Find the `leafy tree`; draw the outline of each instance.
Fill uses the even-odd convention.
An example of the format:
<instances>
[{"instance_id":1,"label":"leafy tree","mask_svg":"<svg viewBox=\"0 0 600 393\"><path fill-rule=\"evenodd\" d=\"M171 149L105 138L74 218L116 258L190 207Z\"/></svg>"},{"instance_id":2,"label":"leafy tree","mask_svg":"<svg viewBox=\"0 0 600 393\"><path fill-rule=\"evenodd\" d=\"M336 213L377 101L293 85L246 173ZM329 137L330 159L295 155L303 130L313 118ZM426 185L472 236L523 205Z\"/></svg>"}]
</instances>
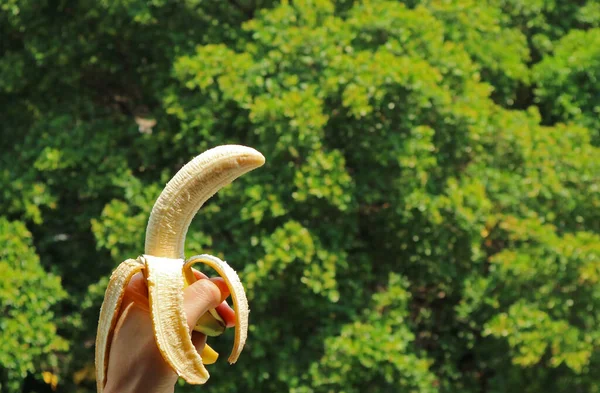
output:
<instances>
[{"instance_id":1,"label":"leafy tree","mask_svg":"<svg viewBox=\"0 0 600 393\"><path fill-rule=\"evenodd\" d=\"M147 216L164 183L191 157L217 144L242 143L255 147L266 155L268 164L221 191L205 206L190 228L186 246L188 254L206 252L227 258L241 273L252 307L250 336L245 354L234 368L217 363L205 390L212 392L252 391L309 393L332 392L502 392L514 389L530 392L600 391L600 326L596 310L600 307L600 168L593 78L597 69L594 41L598 19L595 2L431 0L401 2L304 0L291 3L139 0L65 3L11 0L0 5L0 52L0 103L3 109L0 185L1 240L19 232L26 246L9 246L32 251L29 259L42 266L31 277L46 275L51 295L42 306L28 303L13 311L26 320L31 310L52 309L34 321L59 334L46 336L42 352L26 351L10 365L21 374L0 374L0 383L16 391L52 389L42 371L51 371L64 391L93 392L93 338L108 274L123 259L141 254ZM233 338L229 334L216 344L224 352ZM42 288L27 286L22 293L38 296ZM0 326L13 320L0 313ZM55 277L62 276L63 293Z\"/></svg>"},{"instance_id":2,"label":"leafy tree","mask_svg":"<svg viewBox=\"0 0 600 393\"><path fill-rule=\"evenodd\" d=\"M40 374L50 384L56 386L57 382L58 358L68 347L67 341L57 335L55 317L51 307L67 295L61 287L60 278L53 274L44 271L40 265L39 258L31 244L31 235L22 222L11 222L0 216L0 285L0 307L2 314L0 321L0 388L4 392L19 392L21 383L28 373Z\"/></svg>"},{"instance_id":3,"label":"leafy tree","mask_svg":"<svg viewBox=\"0 0 600 393\"><path fill-rule=\"evenodd\" d=\"M538 86L536 92L539 105L546 114L550 122L562 121L566 122L571 121L577 122L593 130L593 141L597 146L600 142L600 90L597 82L600 77L600 27L586 31L574 30L560 40L556 45L552 55L545 58L535 66L534 71L535 78Z\"/></svg>"}]
</instances>

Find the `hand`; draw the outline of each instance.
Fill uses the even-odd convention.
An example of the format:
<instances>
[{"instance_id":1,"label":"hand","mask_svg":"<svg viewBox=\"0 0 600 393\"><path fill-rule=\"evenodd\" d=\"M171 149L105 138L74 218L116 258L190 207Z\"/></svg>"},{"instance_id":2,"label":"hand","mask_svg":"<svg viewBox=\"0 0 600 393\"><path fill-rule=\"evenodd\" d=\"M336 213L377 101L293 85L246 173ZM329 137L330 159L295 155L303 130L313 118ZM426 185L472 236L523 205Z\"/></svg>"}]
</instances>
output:
<instances>
[{"instance_id":1,"label":"hand","mask_svg":"<svg viewBox=\"0 0 600 393\"><path fill-rule=\"evenodd\" d=\"M149 308L147 284L140 272L131 279L125 293L110 350L105 393L173 393L178 376L163 359L156 345ZM184 290L184 308L189 328L192 333L192 341L200 354L206 342L206 335L192 330L199 318L210 309L216 308L228 327L235 326L235 313L227 304L225 300L229 295L229 291L223 279L219 277L209 279L202 273L194 271L197 281Z\"/></svg>"}]
</instances>

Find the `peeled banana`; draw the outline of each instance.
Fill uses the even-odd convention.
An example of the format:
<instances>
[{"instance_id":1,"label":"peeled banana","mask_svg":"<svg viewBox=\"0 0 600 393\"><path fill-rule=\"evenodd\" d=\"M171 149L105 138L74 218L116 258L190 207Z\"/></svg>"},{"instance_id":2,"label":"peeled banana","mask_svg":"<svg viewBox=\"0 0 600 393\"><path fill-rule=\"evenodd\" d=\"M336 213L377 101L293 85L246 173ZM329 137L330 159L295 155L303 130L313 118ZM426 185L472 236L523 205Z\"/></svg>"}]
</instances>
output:
<instances>
[{"instance_id":1,"label":"peeled banana","mask_svg":"<svg viewBox=\"0 0 600 393\"><path fill-rule=\"evenodd\" d=\"M192 343L183 307L183 289L196 280L191 267L197 263L203 263L213 268L225 281L230 291L235 311L235 338L233 348L228 360L231 364L236 362L245 344L248 326L248 304L244 289L235 271L225 262L213 256L207 255L195 256L185 260L184 247L186 233L192 219L200 207L220 189L242 175L264 164L265 160L262 154L252 148L236 145L226 145L209 150L198 156L183 167L168 183L153 207L146 230L145 253L136 259L129 259L120 264L111 276L100 312L96 343L96 376L98 393L102 393L106 384L107 370L111 343L126 287L135 273L142 272L147 283L150 312L157 346L164 359L177 374L191 384L204 384L210 376L204 365L215 361L217 354L207 345L200 356ZM213 336L222 333L226 325L215 310L210 310L200 320L194 329Z\"/></svg>"}]
</instances>

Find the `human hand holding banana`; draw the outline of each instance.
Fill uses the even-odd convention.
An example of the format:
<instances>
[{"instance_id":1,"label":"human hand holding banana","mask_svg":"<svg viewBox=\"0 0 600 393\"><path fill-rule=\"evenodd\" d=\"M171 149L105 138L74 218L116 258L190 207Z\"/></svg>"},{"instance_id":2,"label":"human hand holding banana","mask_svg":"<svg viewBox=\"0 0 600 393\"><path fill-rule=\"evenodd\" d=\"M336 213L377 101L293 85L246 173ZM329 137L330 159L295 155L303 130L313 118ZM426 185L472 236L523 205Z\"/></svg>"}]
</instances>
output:
<instances>
[{"instance_id":1,"label":"human hand holding banana","mask_svg":"<svg viewBox=\"0 0 600 393\"><path fill-rule=\"evenodd\" d=\"M172 393L178 376L163 359L155 342L149 306L147 285L142 273L133 276L125 291L118 322L110 349L109 363L107 370L107 382L103 393ZM214 279L208 280L202 273L194 272L199 280L185 289L183 306L187 319L188 326L191 330L196 320L210 309L215 307L230 328L236 324L233 310L222 299L229 294L228 289ZM207 336L197 331L192 331L192 342L199 353L203 353ZM214 359L208 359L204 353L202 357L204 364L210 363Z\"/></svg>"},{"instance_id":2,"label":"human hand holding banana","mask_svg":"<svg viewBox=\"0 0 600 393\"><path fill-rule=\"evenodd\" d=\"M221 334L227 326L235 325L235 342L228 362L233 363L237 360L246 340L248 324L248 306L244 290L235 271L223 261L210 255L197 256L184 260L184 244L186 232L193 217L203 203L221 188L243 174L264 164L264 157L256 150L243 146L231 145L214 148L197 157L181 169L167 185L154 205L146 232L145 255L124 261L112 274L101 310L96 343L96 373L98 393L123 392L171 392L178 376L193 384L203 384L210 377L204 365L216 361L217 354L205 343L206 335L212 336ZM204 263L213 268L222 278L209 280L191 268L196 263ZM235 314L223 301L230 293L233 301ZM116 354L119 348L129 348L130 352ZM202 334L190 334L192 329Z\"/></svg>"}]
</instances>

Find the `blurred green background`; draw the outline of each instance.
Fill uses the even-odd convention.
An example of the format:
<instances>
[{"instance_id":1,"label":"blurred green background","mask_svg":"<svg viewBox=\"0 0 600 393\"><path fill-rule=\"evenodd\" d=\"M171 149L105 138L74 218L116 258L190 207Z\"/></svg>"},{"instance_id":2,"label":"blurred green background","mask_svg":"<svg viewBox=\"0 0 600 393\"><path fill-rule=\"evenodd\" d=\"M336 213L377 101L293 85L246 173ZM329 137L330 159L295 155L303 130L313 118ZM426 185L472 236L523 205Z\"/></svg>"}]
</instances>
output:
<instances>
[{"instance_id":1,"label":"blurred green background","mask_svg":"<svg viewBox=\"0 0 600 393\"><path fill-rule=\"evenodd\" d=\"M248 347L235 367L222 360L209 368L213 378L204 387L180 386L177 391L294 393L443 392L479 393L522 392L600 392L600 2L593 0L262 1L258 0L0 0L0 392L94 392L93 348L99 309L110 272L120 261L143 253L144 231L151 206L168 179L191 158L216 144L239 143L255 147L267 157L266 166L242 178L213 198L195 218L187 238L187 255L210 253L227 259L240 273L248 291L252 314ZM217 349L226 353L233 339L231 332L215 342Z\"/></svg>"}]
</instances>

